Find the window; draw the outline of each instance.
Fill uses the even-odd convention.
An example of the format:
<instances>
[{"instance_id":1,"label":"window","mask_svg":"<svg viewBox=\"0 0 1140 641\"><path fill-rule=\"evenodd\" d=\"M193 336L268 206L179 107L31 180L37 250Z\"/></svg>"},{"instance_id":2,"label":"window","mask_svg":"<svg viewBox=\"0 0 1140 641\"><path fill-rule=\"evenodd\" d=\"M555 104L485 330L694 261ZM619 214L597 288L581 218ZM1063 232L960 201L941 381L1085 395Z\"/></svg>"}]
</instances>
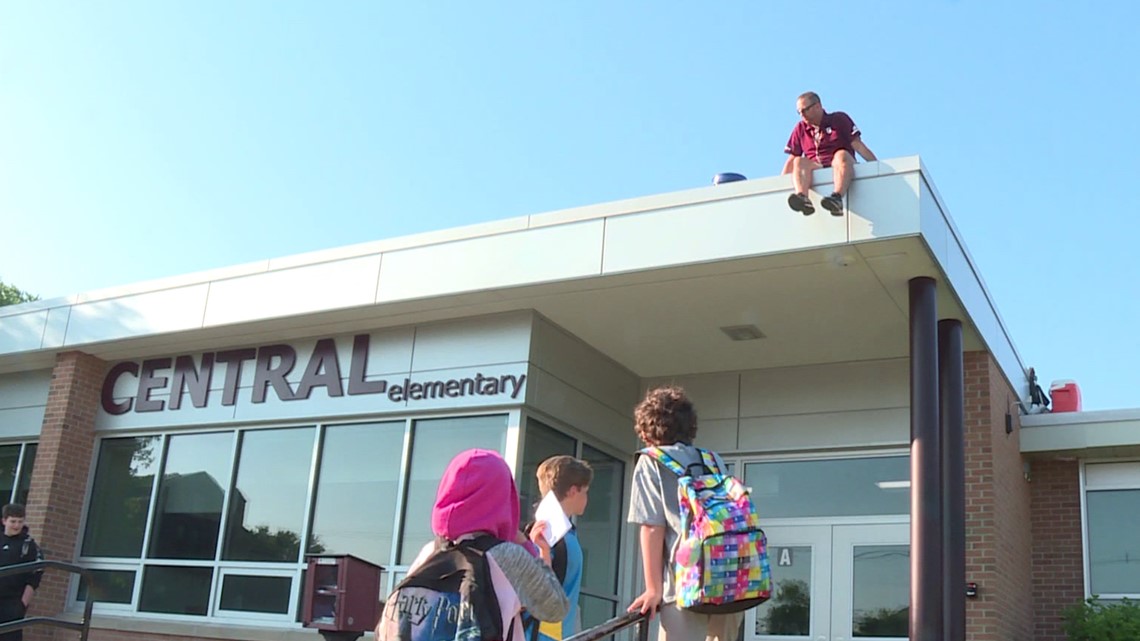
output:
<instances>
[{"instance_id":1,"label":"window","mask_svg":"<svg viewBox=\"0 0 1140 641\"><path fill-rule=\"evenodd\" d=\"M18 503L26 506L31 476L37 447L35 443L15 444L0 446L0 495L4 503Z\"/></svg>"},{"instance_id":2,"label":"window","mask_svg":"<svg viewBox=\"0 0 1140 641\"><path fill-rule=\"evenodd\" d=\"M141 551L154 480L156 475L159 437L140 437L136 438L106 439L102 442L94 479L81 555L99 557L138 557Z\"/></svg>"},{"instance_id":3,"label":"window","mask_svg":"<svg viewBox=\"0 0 1140 641\"><path fill-rule=\"evenodd\" d=\"M229 505L227 534L222 556L223 560L242 561L299 562L302 527L312 459L314 428L247 431L243 433L235 482Z\"/></svg>"},{"instance_id":4,"label":"window","mask_svg":"<svg viewBox=\"0 0 1140 641\"><path fill-rule=\"evenodd\" d=\"M107 438L100 441L81 545L82 562L91 570L91 582L79 581L76 600L84 600L89 592L99 600L98 607L178 616L273 621L286 624L298 621L306 554L352 554L390 569L389 577L399 575L393 543L402 541L412 557L431 536L429 516L440 476L449 460L461 450L478 447L504 452L506 442L507 414L315 426L279 427ZM0 480L9 479L8 492L19 492L19 479L30 473L34 445L0 446Z\"/></svg>"},{"instance_id":5,"label":"window","mask_svg":"<svg viewBox=\"0 0 1140 641\"><path fill-rule=\"evenodd\" d=\"M909 480L909 456L891 457L748 463L744 465L744 481L751 489L751 494L764 518L908 514L910 509Z\"/></svg>"},{"instance_id":6,"label":"window","mask_svg":"<svg viewBox=\"0 0 1140 641\"><path fill-rule=\"evenodd\" d=\"M1088 557L1089 593L1111 599L1140 597L1140 539L1135 535L1140 528L1140 462L1134 463L1093 464L1085 466L1086 495L1085 500L1087 530L1085 539Z\"/></svg>"},{"instance_id":7,"label":"window","mask_svg":"<svg viewBox=\"0 0 1140 641\"><path fill-rule=\"evenodd\" d=\"M589 492L589 499L585 512L575 519L577 535L582 548L583 562L579 618L583 630L598 625L613 617L617 611L618 601L619 556L624 519L621 509L625 484L625 466L622 461L533 419L528 419L526 426L522 470L517 481L520 493L522 520L527 521L533 514L534 505L540 498L535 475L538 465L548 457L558 455L573 455L588 462L594 473Z\"/></svg>"},{"instance_id":8,"label":"window","mask_svg":"<svg viewBox=\"0 0 1140 641\"><path fill-rule=\"evenodd\" d=\"M625 481L624 462L583 443L581 458L589 463L594 472L589 493L589 500L584 514L577 519L577 530L583 553L582 598L580 602L583 629L602 623L616 614L618 602L619 555L621 547L621 534L624 524L622 504Z\"/></svg>"},{"instance_id":9,"label":"window","mask_svg":"<svg viewBox=\"0 0 1140 641\"><path fill-rule=\"evenodd\" d=\"M530 520L535 508L542 497L539 491L536 474L539 465L547 458L559 455L576 455L577 441L534 419L528 419L522 468L517 476L516 483L520 498L520 512L524 523Z\"/></svg>"},{"instance_id":10,"label":"window","mask_svg":"<svg viewBox=\"0 0 1140 641\"><path fill-rule=\"evenodd\" d=\"M401 458L406 422L396 422L330 426L325 430L319 477L317 485L312 532L307 549L307 553L318 554L350 553L376 564L387 565L391 552L401 470ZM383 458L377 453L390 453Z\"/></svg>"},{"instance_id":11,"label":"window","mask_svg":"<svg viewBox=\"0 0 1140 641\"><path fill-rule=\"evenodd\" d=\"M215 556L226 490L229 483L234 432L170 436L158 497L148 556L152 558L173 559L213 559Z\"/></svg>"},{"instance_id":12,"label":"window","mask_svg":"<svg viewBox=\"0 0 1140 641\"><path fill-rule=\"evenodd\" d=\"M403 532L399 555L399 565L410 564L424 545L433 539L430 522L431 511L441 477L451 459L460 452L472 448L480 448L503 452L506 438L506 417L502 415L464 418L419 420L413 424L412 452L403 522Z\"/></svg>"}]
</instances>

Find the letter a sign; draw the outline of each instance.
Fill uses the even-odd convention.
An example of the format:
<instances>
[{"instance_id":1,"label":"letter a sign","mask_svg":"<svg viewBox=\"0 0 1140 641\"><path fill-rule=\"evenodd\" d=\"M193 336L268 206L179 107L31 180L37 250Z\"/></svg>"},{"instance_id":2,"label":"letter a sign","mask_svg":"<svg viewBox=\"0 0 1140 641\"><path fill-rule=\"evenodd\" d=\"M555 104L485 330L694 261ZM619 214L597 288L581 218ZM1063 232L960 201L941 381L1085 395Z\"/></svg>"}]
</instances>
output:
<instances>
[{"instance_id":1,"label":"letter a sign","mask_svg":"<svg viewBox=\"0 0 1140 641\"><path fill-rule=\"evenodd\" d=\"M780 548L778 556L778 567L792 566L793 562L791 548L785 548Z\"/></svg>"}]
</instances>

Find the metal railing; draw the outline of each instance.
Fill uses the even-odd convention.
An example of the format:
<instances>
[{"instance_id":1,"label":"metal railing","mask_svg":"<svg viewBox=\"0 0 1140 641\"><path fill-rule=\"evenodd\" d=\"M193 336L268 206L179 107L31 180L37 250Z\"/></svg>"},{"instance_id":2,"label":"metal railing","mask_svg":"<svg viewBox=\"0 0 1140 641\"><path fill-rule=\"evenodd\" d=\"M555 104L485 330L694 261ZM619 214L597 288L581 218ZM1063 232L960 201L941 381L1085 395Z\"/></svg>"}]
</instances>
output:
<instances>
[{"instance_id":1,"label":"metal railing","mask_svg":"<svg viewBox=\"0 0 1140 641\"><path fill-rule=\"evenodd\" d=\"M78 622L49 617L32 617L4 623L0 623L0 637L7 633L38 625L42 625L58 627L79 632L79 641L87 641L93 607L92 588L89 571L85 568L73 564L51 560L43 560L0 568L0 578L10 575L34 572L50 568L54 568L81 575L87 586L87 592L82 619Z\"/></svg>"},{"instance_id":2,"label":"metal railing","mask_svg":"<svg viewBox=\"0 0 1140 641\"><path fill-rule=\"evenodd\" d=\"M652 615L638 612L630 612L615 617L603 623L568 637L563 641L596 641L634 625L637 625L637 641L648 641L651 620ZM673 600L662 602L658 607L658 611L664 607L672 605Z\"/></svg>"}]
</instances>

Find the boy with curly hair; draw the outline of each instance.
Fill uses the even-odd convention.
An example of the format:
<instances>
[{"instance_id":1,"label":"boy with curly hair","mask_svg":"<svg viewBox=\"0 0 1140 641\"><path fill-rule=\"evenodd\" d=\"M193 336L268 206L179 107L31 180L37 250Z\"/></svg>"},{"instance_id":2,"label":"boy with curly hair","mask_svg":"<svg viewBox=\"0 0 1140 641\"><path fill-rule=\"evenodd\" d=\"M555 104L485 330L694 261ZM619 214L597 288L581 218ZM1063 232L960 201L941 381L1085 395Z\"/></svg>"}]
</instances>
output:
<instances>
[{"instance_id":1,"label":"boy with curly hair","mask_svg":"<svg viewBox=\"0 0 1140 641\"><path fill-rule=\"evenodd\" d=\"M627 610L651 614L660 607L659 641L692 641L698 639L709 641L736 641L743 613L708 615L679 609L673 605L661 606L662 602L675 599L673 562L681 532L677 476L649 456L640 456L635 464L630 507L627 522L640 525L639 538L645 585L645 591L633 601ZM635 432L646 445L659 447L683 466L701 465L701 454L692 444L697 432L697 414L692 402L681 387L664 386L650 389L635 409ZM728 469L719 454L712 453L720 469Z\"/></svg>"}]
</instances>

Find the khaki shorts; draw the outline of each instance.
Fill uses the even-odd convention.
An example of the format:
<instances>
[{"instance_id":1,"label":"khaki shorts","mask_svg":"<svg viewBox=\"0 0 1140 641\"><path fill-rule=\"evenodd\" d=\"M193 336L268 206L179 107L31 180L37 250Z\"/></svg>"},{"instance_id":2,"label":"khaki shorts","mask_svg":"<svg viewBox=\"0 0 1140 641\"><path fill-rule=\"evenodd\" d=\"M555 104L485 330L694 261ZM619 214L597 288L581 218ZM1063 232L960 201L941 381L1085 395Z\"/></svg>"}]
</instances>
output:
<instances>
[{"instance_id":1,"label":"khaki shorts","mask_svg":"<svg viewBox=\"0 0 1140 641\"><path fill-rule=\"evenodd\" d=\"M660 629L657 641L698 641L702 639L709 641L736 641L744 613L713 615L699 614L679 609L672 605L663 606L660 612Z\"/></svg>"}]
</instances>

